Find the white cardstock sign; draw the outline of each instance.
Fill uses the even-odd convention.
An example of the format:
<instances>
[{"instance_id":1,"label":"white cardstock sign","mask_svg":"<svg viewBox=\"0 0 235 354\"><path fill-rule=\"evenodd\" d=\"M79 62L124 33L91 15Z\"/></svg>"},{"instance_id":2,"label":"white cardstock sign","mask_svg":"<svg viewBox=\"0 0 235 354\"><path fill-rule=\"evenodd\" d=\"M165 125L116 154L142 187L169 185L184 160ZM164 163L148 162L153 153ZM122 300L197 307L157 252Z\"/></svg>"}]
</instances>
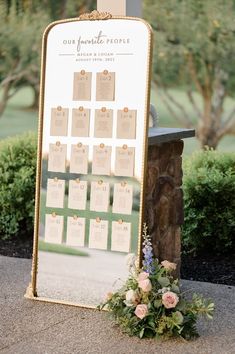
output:
<instances>
[{"instance_id":1,"label":"white cardstock sign","mask_svg":"<svg viewBox=\"0 0 235 354\"><path fill-rule=\"evenodd\" d=\"M103 300L106 293L112 291L117 279L125 280L127 276L126 256L129 252L135 254L141 264L140 254L144 207L145 170L146 166L152 44L152 34L150 26L145 22L137 18L114 17L96 12L79 18L59 21L49 25L44 34L43 42L39 128L38 163L36 186L36 202L32 281L27 293L28 297L49 301L91 307L95 307Z\"/></svg>"}]
</instances>

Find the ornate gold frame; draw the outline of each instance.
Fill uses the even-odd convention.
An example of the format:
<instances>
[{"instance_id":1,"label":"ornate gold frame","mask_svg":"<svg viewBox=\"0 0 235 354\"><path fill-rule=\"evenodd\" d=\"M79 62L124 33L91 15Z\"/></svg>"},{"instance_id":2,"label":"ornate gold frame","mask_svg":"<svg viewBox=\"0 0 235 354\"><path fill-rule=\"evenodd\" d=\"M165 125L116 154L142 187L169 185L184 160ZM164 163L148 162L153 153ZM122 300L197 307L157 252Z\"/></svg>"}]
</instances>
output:
<instances>
[{"instance_id":1,"label":"ornate gold frame","mask_svg":"<svg viewBox=\"0 0 235 354\"><path fill-rule=\"evenodd\" d=\"M81 21L99 21L116 19L141 21L145 24L148 30L148 62L149 64L147 68L147 91L145 103L145 109L144 124L145 128L143 156L142 173L140 200L139 237L138 252L139 266L141 263L142 255L142 251L141 247L142 243L142 230L144 214L144 194L146 179L148 144L148 127L150 100L151 78L153 43L153 34L151 26L147 22L140 18L135 17L113 16L109 13L105 12L99 12L95 10L90 13L86 13L77 18L66 19L53 22L47 26L44 32L42 42L41 76L40 86L39 105L38 141L37 156L36 188L35 197L35 202L34 235L32 260L31 281L26 289L25 298L36 300L80 307L93 309L96 307L88 306L76 303L50 299L37 296L37 281L38 259L38 247L39 225L40 197L41 180L42 156L43 123L44 104L45 82L46 60L47 37L51 29L58 24Z\"/></svg>"}]
</instances>

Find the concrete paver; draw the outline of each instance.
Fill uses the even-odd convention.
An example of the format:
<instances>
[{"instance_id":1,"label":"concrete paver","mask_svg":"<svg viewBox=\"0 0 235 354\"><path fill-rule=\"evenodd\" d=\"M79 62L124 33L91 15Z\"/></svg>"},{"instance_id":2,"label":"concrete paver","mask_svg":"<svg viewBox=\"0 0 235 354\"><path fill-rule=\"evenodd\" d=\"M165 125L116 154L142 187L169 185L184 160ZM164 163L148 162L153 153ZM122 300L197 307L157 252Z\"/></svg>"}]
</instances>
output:
<instances>
[{"instance_id":1,"label":"concrete paver","mask_svg":"<svg viewBox=\"0 0 235 354\"><path fill-rule=\"evenodd\" d=\"M137 338L131 338L121 333L120 329L109 320L106 313L76 307L53 304L29 300L22 298L30 278L31 261L27 260L0 256L0 354L62 354L79 353L97 354L101 353L112 354L152 354L156 353L163 354L235 354L235 287L199 282L183 281L183 285L186 290L191 289L213 298L216 304L216 309L213 321L199 321L198 326L201 337L195 341L187 342L176 340L161 342L154 340L141 340Z\"/></svg>"}]
</instances>

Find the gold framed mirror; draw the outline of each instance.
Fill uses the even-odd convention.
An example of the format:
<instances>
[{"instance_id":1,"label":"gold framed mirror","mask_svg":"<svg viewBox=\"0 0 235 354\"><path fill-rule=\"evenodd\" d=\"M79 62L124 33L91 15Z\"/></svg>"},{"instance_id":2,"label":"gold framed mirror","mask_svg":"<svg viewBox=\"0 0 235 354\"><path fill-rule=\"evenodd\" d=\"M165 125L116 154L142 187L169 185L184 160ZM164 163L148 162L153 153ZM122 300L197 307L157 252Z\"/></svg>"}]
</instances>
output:
<instances>
[{"instance_id":1,"label":"gold framed mirror","mask_svg":"<svg viewBox=\"0 0 235 354\"><path fill-rule=\"evenodd\" d=\"M130 252L135 254L141 263L141 241L144 207L144 191L147 145L152 47L152 34L150 26L139 18L113 17L109 14L94 12L76 19L71 19L55 22L48 26L44 34L42 59L38 149L34 243L32 269L32 279L25 296L34 299L88 307L96 307L113 287L118 286L117 279L125 279L127 275L126 257Z\"/></svg>"}]
</instances>

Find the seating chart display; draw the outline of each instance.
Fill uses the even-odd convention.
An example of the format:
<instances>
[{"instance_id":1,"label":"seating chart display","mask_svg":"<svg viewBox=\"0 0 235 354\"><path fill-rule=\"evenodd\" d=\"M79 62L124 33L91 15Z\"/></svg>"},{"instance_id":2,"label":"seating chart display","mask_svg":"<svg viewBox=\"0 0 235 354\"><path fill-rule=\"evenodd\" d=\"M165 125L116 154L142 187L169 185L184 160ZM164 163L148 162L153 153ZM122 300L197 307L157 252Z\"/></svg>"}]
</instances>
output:
<instances>
[{"instance_id":1,"label":"seating chart display","mask_svg":"<svg viewBox=\"0 0 235 354\"><path fill-rule=\"evenodd\" d=\"M141 233L143 221L145 172L146 164L152 35L149 25L140 19L113 17L98 13L97 18L88 19L85 15L80 18L55 22L46 29L43 40L42 73L39 134L37 184L32 286L34 296L40 299L90 306L95 306L117 278L125 274L125 257L130 253L135 253L140 262Z\"/></svg>"}]
</instances>

